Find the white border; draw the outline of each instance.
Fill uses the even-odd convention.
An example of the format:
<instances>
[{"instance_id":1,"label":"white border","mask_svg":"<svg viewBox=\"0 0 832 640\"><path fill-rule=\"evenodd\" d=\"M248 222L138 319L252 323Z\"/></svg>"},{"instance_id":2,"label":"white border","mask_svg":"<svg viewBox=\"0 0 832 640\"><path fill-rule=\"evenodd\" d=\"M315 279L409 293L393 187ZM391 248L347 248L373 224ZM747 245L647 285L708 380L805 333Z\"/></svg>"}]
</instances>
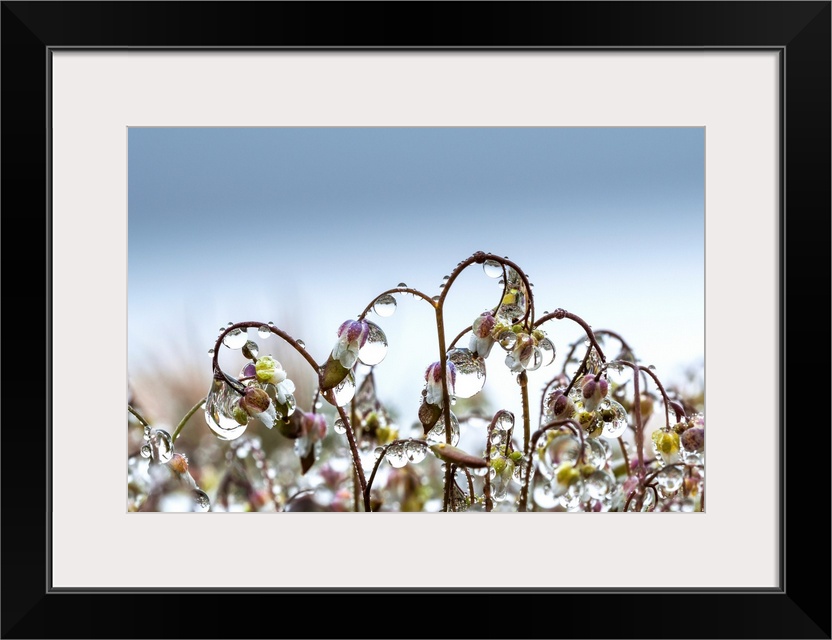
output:
<instances>
[{"instance_id":1,"label":"white border","mask_svg":"<svg viewBox=\"0 0 832 640\"><path fill-rule=\"evenodd\" d=\"M778 166L778 59L774 52L349 52L61 52L53 56L53 432L53 586L58 587L566 587L778 587ZM706 383L708 446L707 513L701 514L312 514L125 514L124 432L126 376L127 126L325 126L706 126ZM495 540L515 542L505 571L487 561ZM635 555L637 570L622 571L622 559ZM744 461L754 460L753 476Z\"/></svg>"}]
</instances>

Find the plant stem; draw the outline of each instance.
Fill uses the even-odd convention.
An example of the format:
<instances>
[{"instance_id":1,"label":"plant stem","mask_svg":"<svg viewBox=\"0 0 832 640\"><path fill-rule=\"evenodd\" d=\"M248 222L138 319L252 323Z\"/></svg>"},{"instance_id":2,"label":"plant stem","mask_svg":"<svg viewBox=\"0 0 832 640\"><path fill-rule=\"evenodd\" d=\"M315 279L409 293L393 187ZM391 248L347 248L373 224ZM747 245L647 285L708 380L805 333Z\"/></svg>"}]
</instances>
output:
<instances>
[{"instance_id":1,"label":"plant stem","mask_svg":"<svg viewBox=\"0 0 832 640\"><path fill-rule=\"evenodd\" d=\"M205 402L207 398L203 398L195 404L182 419L177 426L174 432L171 437L173 444L175 442L183 428L188 421Z\"/></svg>"},{"instance_id":2,"label":"plant stem","mask_svg":"<svg viewBox=\"0 0 832 640\"><path fill-rule=\"evenodd\" d=\"M242 395L244 392L244 388L240 387L237 380L229 376L219 367L218 360L220 347L223 343L224 337L230 332L238 329L259 328L263 326L267 326L271 332L277 335L294 348L310 365L316 373L320 376L320 366L298 342L288 334L274 326L259 322L247 321L232 324L220 333L215 343L212 361L212 368L215 378L222 378L236 391Z\"/></svg>"},{"instance_id":3,"label":"plant stem","mask_svg":"<svg viewBox=\"0 0 832 640\"><path fill-rule=\"evenodd\" d=\"M632 475L629 459L626 449L626 446L622 436L619 436L618 439L622 453L628 478Z\"/></svg>"},{"instance_id":4,"label":"plant stem","mask_svg":"<svg viewBox=\"0 0 832 640\"><path fill-rule=\"evenodd\" d=\"M138 419L142 426L145 427L149 426L149 424L133 407L128 404L127 406L128 412Z\"/></svg>"},{"instance_id":5,"label":"plant stem","mask_svg":"<svg viewBox=\"0 0 832 640\"><path fill-rule=\"evenodd\" d=\"M531 452L536 450L538 440L546 431L564 426L570 427L581 436L581 458L583 455L584 441L583 430L577 422L570 418L554 421L535 431L531 438L531 448L526 462L527 466L523 485L521 489L518 505L518 511L525 512L527 505L530 481L532 473L533 456Z\"/></svg>"},{"instance_id":6,"label":"plant stem","mask_svg":"<svg viewBox=\"0 0 832 640\"><path fill-rule=\"evenodd\" d=\"M528 382L527 374L524 369L517 377L517 381L520 386L521 392L522 411L524 434L524 441L523 450L524 454L529 454L530 434L530 416L528 388L527 384Z\"/></svg>"},{"instance_id":7,"label":"plant stem","mask_svg":"<svg viewBox=\"0 0 832 640\"><path fill-rule=\"evenodd\" d=\"M369 511L369 498L366 494L366 482L360 458L355 439L352 425L342 406L338 406L337 409L340 417L344 423L346 429L346 433L353 459L353 463L355 471L358 476L362 491L365 495L365 510Z\"/></svg>"},{"instance_id":8,"label":"plant stem","mask_svg":"<svg viewBox=\"0 0 832 640\"><path fill-rule=\"evenodd\" d=\"M410 288L404 288L402 289L396 288L394 289L390 289L379 294L372 301L361 313L358 317L359 321L364 319L367 314L373 307L378 298L384 295L398 293L409 293L415 296L423 299L429 303L430 305L435 307L435 302L431 297L416 289Z\"/></svg>"},{"instance_id":9,"label":"plant stem","mask_svg":"<svg viewBox=\"0 0 832 640\"><path fill-rule=\"evenodd\" d=\"M360 502L361 490L360 483L355 466L353 472L353 507L355 512L360 512ZM350 415L351 425L357 424L357 418L354 398L350 403ZM370 375L372 375L371 371Z\"/></svg>"},{"instance_id":10,"label":"plant stem","mask_svg":"<svg viewBox=\"0 0 832 640\"><path fill-rule=\"evenodd\" d=\"M600 347L591 328L583 319L576 315L563 309L556 309L556 310L543 316L535 322L534 326L537 327L549 320L554 319L559 319L567 318L579 324L584 330L593 347L596 349L602 362L606 361L603 351Z\"/></svg>"},{"instance_id":11,"label":"plant stem","mask_svg":"<svg viewBox=\"0 0 832 640\"><path fill-rule=\"evenodd\" d=\"M664 405L666 422L666 426L670 428L669 417L668 411L670 410L669 399L664 388L659 379L652 370L647 367L639 366L640 370L648 374L653 380L662 395Z\"/></svg>"},{"instance_id":12,"label":"plant stem","mask_svg":"<svg viewBox=\"0 0 832 640\"><path fill-rule=\"evenodd\" d=\"M474 487L473 479L469 470L468 467L462 467L467 479L469 488L469 492L471 504L472 507L476 501L476 497Z\"/></svg>"}]
</instances>

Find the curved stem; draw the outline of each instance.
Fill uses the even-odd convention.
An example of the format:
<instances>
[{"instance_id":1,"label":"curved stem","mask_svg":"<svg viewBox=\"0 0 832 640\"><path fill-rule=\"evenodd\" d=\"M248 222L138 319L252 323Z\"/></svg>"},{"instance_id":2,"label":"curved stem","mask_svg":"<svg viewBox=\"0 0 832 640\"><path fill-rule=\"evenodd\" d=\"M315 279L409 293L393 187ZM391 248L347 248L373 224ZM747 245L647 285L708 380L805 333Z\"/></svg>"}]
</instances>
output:
<instances>
[{"instance_id":1,"label":"curved stem","mask_svg":"<svg viewBox=\"0 0 832 640\"><path fill-rule=\"evenodd\" d=\"M396 444L405 444L408 442L415 442L422 443L427 449L428 445L425 440L407 438L409 439L397 439L383 446L382 452L380 453L375 462L369 478L364 489L364 498L367 512L372 512L370 505L370 494L376 474L381 463L384 459L387 451L390 447Z\"/></svg>"},{"instance_id":2,"label":"curved stem","mask_svg":"<svg viewBox=\"0 0 832 640\"><path fill-rule=\"evenodd\" d=\"M618 341L621 345L622 349L632 354L633 352L632 348L629 345L619 334L613 331L605 329L598 330L594 330L595 336L602 335L606 335L611 337Z\"/></svg>"},{"instance_id":3,"label":"curved stem","mask_svg":"<svg viewBox=\"0 0 832 640\"><path fill-rule=\"evenodd\" d=\"M673 467L681 467L689 469L694 468L704 468L704 466L700 464L696 465L688 465L683 462L676 462L667 464L654 471L648 476L644 477L643 484L647 485L655 479L658 475L658 474L667 469Z\"/></svg>"},{"instance_id":4,"label":"curved stem","mask_svg":"<svg viewBox=\"0 0 832 640\"><path fill-rule=\"evenodd\" d=\"M221 377L236 391L242 395L244 392L244 388L240 387L237 380L229 376L219 367L218 360L220 347L223 343L224 337L230 332L239 329L258 328L267 326L271 332L280 337L297 351L310 365L317 374L320 375L320 367L317 363L309 354L304 347L288 334L274 326L259 322L246 321L232 324L222 331L219 335L214 346L212 362L212 368L215 377Z\"/></svg>"},{"instance_id":5,"label":"curved stem","mask_svg":"<svg viewBox=\"0 0 832 640\"><path fill-rule=\"evenodd\" d=\"M202 398L199 402L194 405L182 419L177 426L174 432L171 437L173 444L175 442L183 428L188 421L205 402L208 398Z\"/></svg>"},{"instance_id":6,"label":"curved stem","mask_svg":"<svg viewBox=\"0 0 832 640\"><path fill-rule=\"evenodd\" d=\"M367 314L373 307L375 303L381 296L396 293L409 293L415 296L423 299L428 302L431 306L435 307L436 303L433 299L424 293L416 289L408 288L396 288L387 290L377 295L373 300L361 313L358 317L358 320L363 320Z\"/></svg>"},{"instance_id":7,"label":"curved stem","mask_svg":"<svg viewBox=\"0 0 832 640\"><path fill-rule=\"evenodd\" d=\"M472 331L472 326L469 326L461 331L451 342L448 348L450 349L454 348L458 340L464 336L468 332Z\"/></svg>"},{"instance_id":8,"label":"curved stem","mask_svg":"<svg viewBox=\"0 0 832 640\"><path fill-rule=\"evenodd\" d=\"M530 283L523 270L514 262L506 258L489 253L478 251L465 260L459 263L449 276L441 293L438 303L441 306L447 296L452 284L461 272L472 264L482 264L490 259L504 266L510 266L515 270L523 283L526 289L527 300L526 311L522 320L525 324L533 307L533 296ZM507 275L504 268L504 281L507 281Z\"/></svg>"},{"instance_id":9,"label":"curved stem","mask_svg":"<svg viewBox=\"0 0 832 640\"><path fill-rule=\"evenodd\" d=\"M603 351L600 347L590 326L581 318L575 314L559 308L552 312L543 316L534 323L535 328L547 321L553 319L559 319L567 318L579 324L584 330L593 347L597 351L602 362L606 361Z\"/></svg>"},{"instance_id":10,"label":"curved stem","mask_svg":"<svg viewBox=\"0 0 832 640\"><path fill-rule=\"evenodd\" d=\"M484 492L486 512L490 512L493 507L493 503L491 495L490 474L491 449L492 445L492 436L498 419L505 414L511 416L513 421L514 416L510 412L501 409L495 413L487 429L486 451L485 458L487 471L485 475L484 486ZM507 440L510 441L512 429L510 429L506 435Z\"/></svg>"},{"instance_id":11,"label":"curved stem","mask_svg":"<svg viewBox=\"0 0 832 640\"><path fill-rule=\"evenodd\" d=\"M639 366L639 369L649 375L653 380L662 395L664 405L666 422L666 427L670 427L669 419L670 401L664 388L660 381L653 371L647 367Z\"/></svg>"},{"instance_id":12,"label":"curved stem","mask_svg":"<svg viewBox=\"0 0 832 640\"><path fill-rule=\"evenodd\" d=\"M622 453L628 478L632 475L630 464L629 457L626 450L626 446L622 436L619 436L618 439Z\"/></svg>"},{"instance_id":13,"label":"curved stem","mask_svg":"<svg viewBox=\"0 0 832 640\"><path fill-rule=\"evenodd\" d=\"M533 453L536 449L539 438L547 431L564 426L570 427L580 435L581 443L581 452L579 460L583 458L584 441L583 430L577 422L570 418L554 420L545 426L535 431L531 438L531 446L527 461L527 466L524 481L519 500L518 511L526 511L529 489L533 463Z\"/></svg>"},{"instance_id":14,"label":"curved stem","mask_svg":"<svg viewBox=\"0 0 832 640\"><path fill-rule=\"evenodd\" d=\"M654 485L646 485L644 488L651 490L654 496L653 507L649 511L654 511L658 503L658 493ZM637 489L631 491L625 504L624 511L628 511L633 497L637 494ZM639 492L636 505L637 510L640 513L643 502L643 492Z\"/></svg>"},{"instance_id":15,"label":"curved stem","mask_svg":"<svg viewBox=\"0 0 832 640\"><path fill-rule=\"evenodd\" d=\"M568 396L572 389L575 383L581 375L587 368L588 360L593 349L594 348L590 346L587 350L583 359L575 374L571 379L564 393Z\"/></svg>"},{"instance_id":16,"label":"curved stem","mask_svg":"<svg viewBox=\"0 0 832 640\"><path fill-rule=\"evenodd\" d=\"M128 412L138 419L142 426L145 427L149 426L149 424L132 406L128 404L127 406Z\"/></svg>"}]
</instances>

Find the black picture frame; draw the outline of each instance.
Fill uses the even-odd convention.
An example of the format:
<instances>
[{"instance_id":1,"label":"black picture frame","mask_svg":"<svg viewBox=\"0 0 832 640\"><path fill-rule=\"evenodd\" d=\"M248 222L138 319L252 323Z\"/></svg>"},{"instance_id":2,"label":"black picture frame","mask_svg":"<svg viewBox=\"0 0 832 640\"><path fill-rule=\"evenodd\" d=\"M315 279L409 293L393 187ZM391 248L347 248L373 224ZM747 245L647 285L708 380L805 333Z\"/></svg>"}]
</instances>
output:
<instances>
[{"instance_id":1,"label":"black picture frame","mask_svg":"<svg viewBox=\"0 0 832 640\"><path fill-rule=\"evenodd\" d=\"M830 216L830 2L243 2L3 2L2 7L2 200L5 243L3 290L7 327L25 325L29 338L8 329L4 332L2 369L5 425L0 431L2 530L2 638L281 637L296 620L310 637L795 638L830 638L829 486L828 367ZM267 590L53 590L50 577L50 436L55 413L49 402L49 389L60 382L43 375L45 363L51 363L50 192L50 52L63 48L124 49L133 47L204 50L218 48L468 49L472 50L544 48L651 50L668 48L778 50L781 64L781 105L780 334L781 533L780 585L777 589L583 590L560 592L474 591L475 605L441 615L444 590L271 593ZM799 292L808 282L814 291L822 284L817 304L808 304ZM514 605L520 598L539 617L520 615ZM142 572L142 550L128 550ZM509 607L503 620L493 614L498 606ZM319 611L304 621L297 611ZM347 604L358 608L362 616L350 616ZM48 407L46 424L40 423L42 407ZM751 375L738 364L738 375Z\"/></svg>"}]
</instances>

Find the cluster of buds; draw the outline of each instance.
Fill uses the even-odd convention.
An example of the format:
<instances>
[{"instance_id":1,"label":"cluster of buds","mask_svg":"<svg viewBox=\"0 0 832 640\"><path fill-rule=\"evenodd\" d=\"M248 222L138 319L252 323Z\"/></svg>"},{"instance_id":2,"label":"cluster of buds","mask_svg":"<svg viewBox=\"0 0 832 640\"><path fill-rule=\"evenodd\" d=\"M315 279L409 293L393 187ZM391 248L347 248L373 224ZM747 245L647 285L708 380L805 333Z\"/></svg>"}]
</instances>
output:
<instances>
[{"instance_id":1,"label":"cluster of buds","mask_svg":"<svg viewBox=\"0 0 832 640\"><path fill-rule=\"evenodd\" d=\"M498 344L507 352L505 363L512 372L519 373L525 370L532 371L549 364L554 360L555 352L554 344L547 338L545 332L539 329L527 330L522 323L509 324L502 318L489 310L484 312L474 320L468 349L474 354L482 358L488 357L494 344Z\"/></svg>"}]
</instances>

